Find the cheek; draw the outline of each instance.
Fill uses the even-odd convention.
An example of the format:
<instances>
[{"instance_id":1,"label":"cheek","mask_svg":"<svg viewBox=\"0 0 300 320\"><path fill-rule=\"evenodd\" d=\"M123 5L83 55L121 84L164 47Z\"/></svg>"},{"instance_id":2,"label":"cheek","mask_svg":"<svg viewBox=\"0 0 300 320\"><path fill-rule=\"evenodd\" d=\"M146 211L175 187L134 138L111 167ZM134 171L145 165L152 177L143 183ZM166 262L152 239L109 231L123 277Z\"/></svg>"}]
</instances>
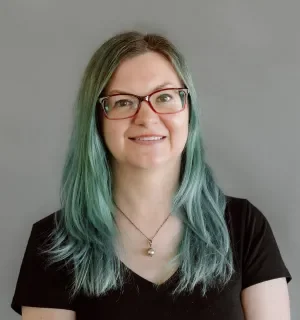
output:
<instances>
[{"instance_id":1,"label":"cheek","mask_svg":"<svg viewBox=\"0 0 300 320\"><path fill-rule=\"evenodd\" d=\"M189 122L188 115L188 111L172 115L165 119L165 123L169 130L171 132L174 134L182 134L188 131L188 120Z\"/></svg>"},{"instance_id":2,"label":"cheek","mask_svg":"<svg viewBox=\"0 0 300 320\"><path fill-rule=\"evenodd\" d=\"M188 113L186 112L182 114L180 114L172 115L172 116L165 119L165 125L168 129L169 132L172 145L176 148L183 148L186 142L188 134Z\"/></svg>"},{"instance_id":3,"label":"cheek","mask_svg":"<svg viewBox=\"0 0 300 320\"><path fill-rule=\"evenodd\" d=\"M123 146L124 142L124 138L125 132L127 127L125 122L123 120L123 122L116 120L109 120L104 117L102 120L103 135L105 143L108 148L111 152L113 154L118 153L119 149Z\"/></svg>"}]
</instances>

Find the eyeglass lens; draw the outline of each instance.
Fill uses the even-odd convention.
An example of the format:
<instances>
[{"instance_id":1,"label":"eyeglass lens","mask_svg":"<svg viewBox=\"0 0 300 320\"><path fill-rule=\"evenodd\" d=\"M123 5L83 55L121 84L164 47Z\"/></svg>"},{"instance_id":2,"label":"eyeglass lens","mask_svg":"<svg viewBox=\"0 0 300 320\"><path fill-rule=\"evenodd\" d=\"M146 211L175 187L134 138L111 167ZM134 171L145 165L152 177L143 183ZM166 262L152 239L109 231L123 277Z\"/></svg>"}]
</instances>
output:
<instances>
[{"instance_id":1,"label":"eyeglass lens","mask_svg":"<svg viewBox=\"0 0 300 320\"><path fill-rule=\"evenodd\" d=\"M186 99L186 93L184 90L176 89L166 89L155 93L150 96L149 100L152 106L156 112L161 113L175 113L179 111L184 107ZM135 96L124 94L116 95L107 98L102 101L105 111L108 117L116 119L129 117L135 114L136 111L139 106L139 99Z\"/></svg>"}]
</instances>

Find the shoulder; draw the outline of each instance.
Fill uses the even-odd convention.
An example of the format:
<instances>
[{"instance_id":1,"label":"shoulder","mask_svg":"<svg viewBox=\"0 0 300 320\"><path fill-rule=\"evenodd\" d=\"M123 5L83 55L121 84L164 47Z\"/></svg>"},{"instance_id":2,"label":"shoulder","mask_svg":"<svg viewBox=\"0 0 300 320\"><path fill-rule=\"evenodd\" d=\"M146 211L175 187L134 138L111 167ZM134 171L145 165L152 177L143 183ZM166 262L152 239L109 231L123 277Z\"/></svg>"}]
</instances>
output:
<instances>
[{"instance_id":1,"label":"shoulder","mask_svg":"<svg viewBox=\"0 0 300 320\"><path fill-rule=\"evenodd\" d=\"M57 211L52 213L40 219L33 223L32 228L31 235L32 235L39 238L40 239L45 239L49 237L53 232L56 228L57 219L60 215L61 213L61 209Z\"/></svg>"},{"instance_id":2,"label":"shoulder","mask_svg":"<svg viewBox=\"0 0 300 320\"><path fill-rule=\"evenodd\" d=\"M233 248L233 250L237 256L237 259L241 265L246 253L255 249L254 247L256 243L261 241L266 235L268 236L273 233L264 214L247 199L227 196L227 204L225 212L225 217Z\"/></svg>"},{"instance_id":3,"label":"shoulder","mask_svg":"<svg viewBox=\"0 0 300 320\"><path fill-rule=\"evenodd\" d=\"M245 198L239 198L230 196L226 196L227 198L227 203L225 213L225 218L231 238L234 244L238 244L240 248L240 246L255 241L259 237L261 237L267 234L273 236L271 228L269 222L263 212L247 199Z\"/></svg>"},{"instance_id":4,"label":"shoulder","mask_svg":"<svg viewBox=\"0 0 300 320\"><path fill-rule=\"evenodd\" d=\"M246 207L249 205L249 201L245 198L234 197L232 196L226 195L226 199L227 203L226 208L226 215L231 217L237 217L237 215L241 215L243 213L241 212L245 212Z\"/></svg>"},{"instance_id":5,"label":"shoulder","mask_svg":"<svg viewBox=\"0 0 300 320\"><path fill-rule=\"evenodd\" d=\"M22 306L65 309L73 310L73 306L70 301L69 290L73 280L73 276L71 266L67 265L64 261L55 262L48 254L49 244L50 246L53 233L56 229L56 218L60 211L57 211L37 221L33 224L21 265L13 299L11 305L14 310L20 314Z\"/></svg>"},{"instance_id":6,"label":"shoulder","mask_svg":"<svg viewBox=\"0 0 300 320\"><path fill-rule=\"evenodd\" d=\"M61 214L61 210L58 210L40 219L33 223L33 228L37 229L35 230L45 231L53 229L54 226L55 228L55 222L57 217Z\"/></svg>"},{"instance_id":7,"label":"shoulder","mask_svg":"<svg viewBox=\"0 0 300 320\"><path fill-rule=\"evenodd\" d=\"M286 277L287 281L291 281L291 276L283 260L278 246L271 227L265 215L253 204L249 200L240 198L228 197L225 215L227 224L233 247L233 251L238 263L239 268L242 273L242 287L243 289L254 284L265 281L277 278Z\"/></svg>"},{"instance_id":8,"label":"shoulder","mask_svg":"<svg viewBox=\"0 0 300 320\"><path fill-rule=\"evenodd\" d=\"M229 196L226 196L227 202L225 213L225 217L226 221L230 228L236 228L240 229L243 225L244 227L249 226L254 224L258 226L265 223L268 223L266 218L264 214L252 203L248 199Z\"/></svg>"},{"instance_id":9,"label":"shoulder","mask_svg":"<svg viewBox=\"0 0 300 320\"><path fill-rule=\"evenodd\" d=\"M30 256L35 259L46 259L47 254L45 253L53 243L52 242L54 236L57 229L56 226L58 217L62 212L59 210L48 215L34 222L32 226L26 249L26 257ZM44 252L44 254L40 253Z\"/></svg>"}]
</instances>

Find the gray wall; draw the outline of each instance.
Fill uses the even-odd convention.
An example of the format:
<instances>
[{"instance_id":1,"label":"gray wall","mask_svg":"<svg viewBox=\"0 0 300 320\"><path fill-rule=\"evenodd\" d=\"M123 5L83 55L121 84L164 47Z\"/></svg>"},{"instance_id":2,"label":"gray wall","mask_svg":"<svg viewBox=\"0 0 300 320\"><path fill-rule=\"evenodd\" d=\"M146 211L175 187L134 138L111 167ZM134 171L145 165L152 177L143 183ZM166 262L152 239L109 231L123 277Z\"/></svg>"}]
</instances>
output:
<instances>
[{"instance_id":1,"label":"gray wall","mask_svg":"<svg viewBox=\"0 0 300 320\"><path fill-rule=\"evenodd\" d=\"M9 307L21 261L32 223L59 208L58 186L71 124L71 110L81 75L91 54L106 38L121 30L133 28L164 33L179 46L188 59L202 103L202 121L208 161L214 169L220 184L228 194L247 198L265 213L272 226L284 259L293 276L293 280L289 286L291 295L293 319L299 314L300 278L299 202L300 196L299 167L300 160L299 141L300 67L299 20L300 4L299 0L260 0L152 1L40 0L0 1L0 199L1 207L0 244L0 318L8 320L19 319Z\"/></svg>"}]
</instances>

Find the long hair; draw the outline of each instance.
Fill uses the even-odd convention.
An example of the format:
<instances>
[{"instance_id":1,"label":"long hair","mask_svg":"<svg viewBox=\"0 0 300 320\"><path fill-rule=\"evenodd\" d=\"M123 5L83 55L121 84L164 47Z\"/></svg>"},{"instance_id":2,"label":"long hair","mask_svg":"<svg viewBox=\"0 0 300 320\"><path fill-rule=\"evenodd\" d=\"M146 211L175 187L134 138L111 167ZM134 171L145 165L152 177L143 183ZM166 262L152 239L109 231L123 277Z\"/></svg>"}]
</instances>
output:
<instances>
[{"instance_id":1,"label":"long hair","mask_svg":"<svg viewBox=\"0 0 300 320\"><path fill-rule=\"evenodd\" d=\"M60 194L61 200L61 210L56 216L56 226L51 235L53 240L47 253L50 253L50 263L63 262L73 267L72 297L81 292L89 296L99 296L112 289L119 289L124 283L124 272L121 261L117 258L114 248L114 241L117 229L113 217L114 208L112 190L112 176L108 153L101 132L101 126L98 114L98 98L105 89L111 77L118 66L123 60L151 51L159 53L168 59L189 91L189 119L188 138L182 156L179 188L173 198L173 210L181 213L184 229L177 255L170 263L179 262L179 281L172 294L191 292L197 284L201 284L203 296L210 287L227 284L234 271L233 260L229 234L225 220L226 197L216 182L211 169L205 161L205 154L201 136L200 115L200 108L190 72L183 56L171 42L161 35L153 34L143 34L135 31L121 33L107 40L93 55L85 70L75 105L74 124L62 177Z\"/></svg>"}]
</instances>

